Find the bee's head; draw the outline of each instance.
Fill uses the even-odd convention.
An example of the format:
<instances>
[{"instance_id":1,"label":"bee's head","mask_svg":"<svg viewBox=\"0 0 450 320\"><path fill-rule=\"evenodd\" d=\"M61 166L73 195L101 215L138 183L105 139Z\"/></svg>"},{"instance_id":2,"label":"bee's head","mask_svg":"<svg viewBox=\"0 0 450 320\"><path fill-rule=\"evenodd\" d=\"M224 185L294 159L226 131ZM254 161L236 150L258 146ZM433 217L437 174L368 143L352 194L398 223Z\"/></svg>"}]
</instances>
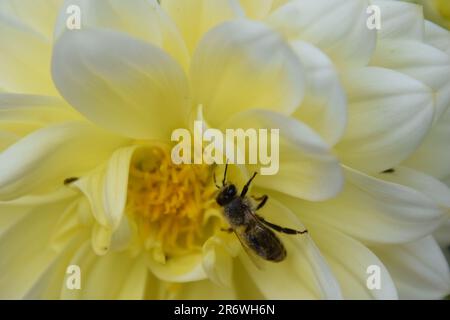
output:
<instances>
[{"instance_id":1,"label":"bee's head","mask_svg":"<svg viewBox=\"0 0 450 320\"><path fill-rule=\"evenodd\" d=\"M223 206L231 202L235 197L237 193L237 191L236 186L232 184L226 184L219 192L219 193L216 198L216 202L221 206Z\"/></svg>"}]
</instances>

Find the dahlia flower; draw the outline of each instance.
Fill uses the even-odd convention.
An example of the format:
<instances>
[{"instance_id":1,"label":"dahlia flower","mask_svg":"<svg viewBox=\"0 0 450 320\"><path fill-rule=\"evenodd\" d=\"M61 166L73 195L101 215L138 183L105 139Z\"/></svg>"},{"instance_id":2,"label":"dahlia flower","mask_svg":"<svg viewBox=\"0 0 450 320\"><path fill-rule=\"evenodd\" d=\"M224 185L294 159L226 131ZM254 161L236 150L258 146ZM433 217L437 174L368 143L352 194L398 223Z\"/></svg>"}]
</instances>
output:
<instances>
[{"instance_id":1,"label":"dahlia flower","mask_svg":"<svg viewBox=\"0 0 450 320\"><path fill-rule=\"evenodd\" d=\"M449 221L450 191L444 181L450 177L449 129L450 125L450 32L424 19L421 6L397 1L339 0L130 0L7 0L0 2L0 252L0 297L10 299L349 299L440 299L450 292L449 266L433 234ZM223 175L224 165L174 164L171 158L171 131L182 127L195 134L195 119L210 128L280 129L280 167L276 175L258 175L249 194L270 196L260 214L269 221L286 227L309 230L307 235L280 235L288 255L280 264L261 261L262 269L254 266L235 235L222 231L227 227L221 207L214 201L217 192L212 175ZM228 179L241 188L259 165L230 165ZM367 27L368 6L378 5L382 13L381 30ZM81 283L79 289L68 286L70 265L79 267ZM374 266L379 269L380 287L370 288L368 270ZM68 28L73 8L80 9L80 28ZM257 152L249 147L244 153Z\"/></svg>"}]
</instances>

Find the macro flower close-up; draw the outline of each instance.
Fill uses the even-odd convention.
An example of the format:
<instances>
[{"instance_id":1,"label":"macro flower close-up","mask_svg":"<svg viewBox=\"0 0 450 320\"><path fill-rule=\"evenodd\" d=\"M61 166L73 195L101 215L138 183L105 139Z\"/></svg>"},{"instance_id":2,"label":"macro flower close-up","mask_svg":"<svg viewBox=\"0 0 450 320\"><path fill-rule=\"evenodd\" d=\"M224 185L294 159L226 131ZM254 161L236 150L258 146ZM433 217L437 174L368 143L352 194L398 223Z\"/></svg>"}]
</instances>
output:
<instances>
[{"instance_id":1,"label":"macro flower close-up","mask_svg":"<svg viewBox=\"0 0 450 320\"><path fill-rule=\"evenodd\" d=\"M450 293L450 30L448 1L435 1L439 19L421 1L363 0L0 0L0 299L181 299L445 299ZM245 133L243 137L231 136L231 132ZM269 142L262 134L271 132Z\"/></svg>"}]
</instances>

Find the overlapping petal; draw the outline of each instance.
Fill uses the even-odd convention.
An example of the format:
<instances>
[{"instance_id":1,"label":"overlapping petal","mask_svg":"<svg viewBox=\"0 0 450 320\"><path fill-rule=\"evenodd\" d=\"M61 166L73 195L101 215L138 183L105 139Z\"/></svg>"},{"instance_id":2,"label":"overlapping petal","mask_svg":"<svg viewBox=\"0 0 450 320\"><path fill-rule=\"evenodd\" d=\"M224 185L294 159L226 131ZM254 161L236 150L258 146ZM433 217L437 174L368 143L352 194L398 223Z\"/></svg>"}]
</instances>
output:
<instances>
[{"instance_id":1,"label":"overlapping petal","mask_svg":"<svg viewBox=\"0 0 450 320\"><path fill-rule=\"evenodd\" d=\"M194 106L203 105L205 118L214 126L218 126L229 118L233 114L239 111L256 108L268 109L286 114L292 113L300 103L303 97L304 89L304 76L302 67L297 57L281 36L262 23L245 20L240 20L222 24L208 32L201 41L194 54L190 72Z\"/></svg>"},{"instance_id":2,"label":"overlapping petal","mask_svg":"<svg viewBox=\"0 0 450 320\"><path fill-rule=\"evenodd\" d=\"M423 142L415 151L413 155L404 162L405 165L427 173L441 179L443 179L450 176L450 150L449 146L450 136L450 110L446 110L448 111L435 123Z\"/></svg>"},{"instance_id":3,"label":"overlapping petal","mask_svg":"<svg viewBox=\"0 0 450 320\"><path fill-rule=\"evenodd\" d=\"M339 141L343 134L347 123L347 99L336 69L331 60L318 48L306 42L298 40L290 43L292 48L299 58L304 66L306 79L306 90L305 97L302 103L293 115L294 116L307 124L318 133L322 136L325 141L331 145L335 145Z\"/></svg>"},{"instance_id":4,"label":"overlapping petal","mask_svg":"<svg viewBox=\"0 0 450 320\"><path fill-rule=\"evenodd\" d=\"M51 55L51 41L16 18L5 14L1 9L0 12L0 44L0 88L12 92L18 93L41 94L48 95L57 94L49 74Z\"/></svg>"},{"instance_id":5,"label":"overlapping petal","mask_svg":"<svg viewBox=\"0 0 450 320\"><path fill-rule=\"evenodd\" d=\"M89 124L82 122L66 122L59 124L50 125L28 135L9 147L0 154L0 199L10 199L36 192L43 193L61 186L66 178L75 177L84 174L103 161L107 159L114 150L127 140L105 132Z\"/></svg>"},{"instance_id":6,"label":"overlapping petal","mask_svg":"<svg viewBox=\"0 0 450 320\"><path fill-rule=\"evenodd\" d=\"M385 69L370 67L347 72L344 76L344 86L348 94L349 108L348 126L343 138L336 148L343 163L359 170L367 172L380 172L393 167L410 156L421 143L431 126L434 113L432 92L428 87L416 80L400 73Z\"/></svg>"},{"instance_id":7,"label":"overlapping petal","mask_svg":"<svg viewBox=\"0 0 450 320\"><path fill-rule=\"evenodd\" d=\"M279 129L279 141L268 141L268 150L272 150L272 144L279 144L279 171L274 175L260 175L255 181L256 185L270 189L284 192L293 196L313 201L325 200L334 196L341 190L343 179L342 173L338 161L331 151L329 146L312 130L304 124L294 119L274 112L262 110L251 110L234 115L224 126L225 128L260 129ZM269 165L247 165L250 172L257 171L263 167L269 167ZM258 154L257 146L247 145L248 153ZM270 166L275 166L277 159L274 153Z\"/></svg>"},{"instance_id":8,"label":"overlapping petal","mask_svg":"<svg viewBox=\"0 0 450 320\"><path fill-rule=\"evenodd\" d=\"M396 167L394 172L388 173L383 173L376 175L377 178L407 186L418 191L419 191L435 201L435 203L450 214L450 189L443 183L437 179L422 172L404 167Z\"/></svg>"},{"instance_id":9,"label":"overlapping petal","mask_svg":"<svg viewBox=\"0 0 450 320\"><path fill-rule=\"evenodd\" d=\"M27 197L9 202L0 202L0 254L2 258L0 264L0 296L4 299L12 299L33 298L37 291L45 292L46 286L51 280L49 276L52 272L57 272L57 268L61 267L61 261L70 250L71 246L79 240L73 238L67 240L59 250L51 246L53 234L58 230L57 223L61 214L74 198L75 193L68 190L62 190L58 192L36 197ZM45 284L43 288L39 288L40 284ZM82 231L77 234L82 237Z\"/></svg>"},{"instance_id":10,"label":"overlapping petal","mask_svg":"<svg viewBox=\"0 0 450 320\"><path fill-rule=\"evenodd\" d=\"M189 60L189 55L186 47L181 35L177 29L175 24L161 8L156 0L135 0L131 1L113 0L66 0L61 8L55 30L55 38L59 38L65 31L73 32L66 27L68 16L67 9L74 5L79 8L81 16L81 23L80 28L107 28L126 33L131 36L153 44L158 47L163 49L179 62L182 66L187 67Z\"/></svg>"},{"instance_id":11,"label":"overlapping petal","mask_svg":"<svg viewBox=\"0 0 450 320\"><path fill-rule=\"evenodd\" d=\"M129 169L131 160L136 147L132 146L119 149L113 153L109 160L90 174L75 182L74 185L79 188L90 202L92 213L98 223L93 230L93 245L94 249L97 254L105 254L110 248L110 244L115 231L116 237L120 230L117 230L123 221L127 197L128 179Z\"/></svg>"},{"instance_id":12,"label":"overlapping petal","mask_svg":"<svg viewBox=\"0 0 450 320\"><path fill-rule=\"evenodd\" d=\"M51 124L73 120L80 120L79 115L70 108L65 105L62 100L53 97L5 93L0 93L0 135L2 135L2 139L0 139L0 150L3 150L17 141L26 135L36 130Z\"/></svg>"},{"instance_id":13,"label":"overlapping petal","mask_svg":"<svg viewBox=\"0 0 450 320\"><path fill-rule=\"evenodd\" d=\"M447 53L421 42L410 40L383 40L378 43L376 50L370 62L371 65L399 71L422 82L433 90L433 97L435 109L435 119L438 119L450 105L450 57Z\"/></svg>"},{"instance_id":14,"label":"overlapping petal","mask_svg":"<svg viewBox=\"0 0 450 320\"><path fill-rule=\"evenodd\" d=\"M0 12L9 16L12 16L19 20L23 23L49 40L51 40L53 35L53 30L59 9L64 1L62 0L5 0L0 2ZM32 6L33 10L29 10Z\"/></svg>"},{"instance_id":15,"label":"overlapping petal","mask_svg":"<svg viewBox=\"0 0 450 320\"><path fill-rule=\"evenodd\" d=\"M143 261L143 257L131 257L128 252L112 252L100 257L95 254L92 250L89 243L83 243L71 258L70 265L78 265L83 272L83 277L81 277L81 286L82 290L70 290L67 286L63 286L61 292L61 299L99 299L100 296L104 299L142 299L145 294L145 290L147 270Z\"/></svg>"},{"instance_id":16,"label":"overlapping petal","mask_svg":"<svg viewBox=\"0 0 450 320\"><path fill-rule=\"evenodd\" d=\"M214 1L204 0L186 0L182 1L176 0L166 0L161 3L163 8L169 15L175 23L180 31L190 52L194 51L199 41L205 33L222 22L244 17L244 12L238 0L218 0Z\"/></svg>"},{"instance_id":17,"label":"overlapping petal","mask_svg":"<svg viewBox=\"0 0 450 320\"><path fill-rule=\"evenodd\" d=\"M343 190L336 198L320 203L309 202L281 195L277 195L287 205L297 213L305 224L311 221L319 225L325 225L338 230L364 243L402 243L418 239L434 231L445 219L446 210L441 207L431 198L417 190L406 186L374 178L349 168L345 168L345 184Z\"/></svg>"},{"instance_id":18,"label":"overlapping petal","mask_svg":"<svg viewBox=\"0 0 450 320\"><path fill-rule=\"evenodd\" d=\"M388 268L398 290L400 299L441 299L450 293L450 273L447 261L438 245L431 235L413 242L401 245L372 247L372 249Z\"/></svg>"},{"instance_id":19,"label":"overlapping petal","mask_svg":"<svg viewBox=\"0 0 450 320\"><path fill-rule=\"evenodd\" d=\"M308 42L318 47L328 54L336 64L340 68L363 66L367 65L374 50L376 39L376 30L370 30L367 26L367 15L366 11L369 5L369 1L363 0L355 0L351 1L343 0L323 0L307 1L298 0L289 2L272 13L266 20L270 24L285 35L288 39L293 40L300 39Z\"/></svg>"},{"instance_id":20,"label":"overlapping petal","mask_svg":"<svg viewBox=\"0 0 450 320\"><path fill-rule=\"evenodd\" d=\"M153 45L145 43L114 31L95 29L64 33L55 45L52 66L53 78L58 89L64 98L75 108L96 124L130 137L145 139L169 139L171 131L176 128L184 127L189 110L189 96L187 79L181 67L165 52Z\"/></svg>"},{"instance_id":21,"label":"overlapping petal","mask_svg":"<svg viewBox=\"0 0 450 320\"><path fill-rule=\"evenodd\" d=\"M252 19L261 19L267 16L270 12L272 8L274 1L275 0L239 0L240 3L245 12L246 16Z\"/></svg>"},{"instance_id":22,"label":"overlapping petal","mask_svg":"<svg viewBox=\"0 0 450 320\"><path fill-rule=\"evenodd\" d=\"M384 263L364 245L348 236L332 228L322 225L312 223L308 225L311 235L330 267L341 286L343 297L347 299L381 299L386 300L393 299L397 299L397 291L389 272L383 264ZM367 271L370 266L375 266L379 267L380 272L381 288L372 290L368 287L367 282L369 275Z\"/></svg>"},{"instance_id":23,"label":"overlapping petal","mask_svg":"<svg viewBox=\"0 0 450 320\"><path fill-rule=\"evenodd\" d=\"M425 32L425 42L445 52L450 55L450 37L447 30L429 21L425 21L425 26L424 24Z\"/></svg>"},{"instance_id":24,"label":"overlapping petal","mask_svg":"<svg viewBox=\"0 0 450 320\"><path fill-rule=\"evenodd\" d=\"M249 276L254 282L266 299L339 299L342 297L340 287L324 258L311 237L307 234L305 235L288 236L282 235L280 236L287 250L287 256L285 261L276 264L261 261L261 269L259 269L253 264L248 259L244 252L242 252L241 260L246 268ZM289 226L303 231L305 228L295 215L286 207L273 198L272 198L262 210L260 214L268 221L285 226Z\"/></svg>"},{"instance_id":25,"label":"overlapping petal","mask_svg":"<svg viewBox=\"0 0 450 320\"><path fill-rule=\"evenodd\" d=\"M381 0L375 0L371 2L380 8L381 16L381 28L378 32L378 37L381 39L412 39L422 41L424 37L424 19L422 7L416 4L399 1Z\"/></svg>"}]
</instances>

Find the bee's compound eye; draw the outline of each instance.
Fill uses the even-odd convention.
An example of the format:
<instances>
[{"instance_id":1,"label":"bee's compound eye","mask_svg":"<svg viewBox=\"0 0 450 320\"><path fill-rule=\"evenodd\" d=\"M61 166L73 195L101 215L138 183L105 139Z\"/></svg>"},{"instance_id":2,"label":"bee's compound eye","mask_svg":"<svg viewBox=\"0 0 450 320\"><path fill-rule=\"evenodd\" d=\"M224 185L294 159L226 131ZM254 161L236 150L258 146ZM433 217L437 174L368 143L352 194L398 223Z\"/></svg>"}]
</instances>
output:
<instances>
[{"instance_id":1,"label":"bee's compound eye","mask_svg":"<svg viewBox=\"0 0 450 320\"><path fill-rule=\"evenodd\" d=\"M227 194L228 196L232 196L236 195L237 191L236 187L234 185L230 185L227 189Z\"/></svg>"}]
</instances>

